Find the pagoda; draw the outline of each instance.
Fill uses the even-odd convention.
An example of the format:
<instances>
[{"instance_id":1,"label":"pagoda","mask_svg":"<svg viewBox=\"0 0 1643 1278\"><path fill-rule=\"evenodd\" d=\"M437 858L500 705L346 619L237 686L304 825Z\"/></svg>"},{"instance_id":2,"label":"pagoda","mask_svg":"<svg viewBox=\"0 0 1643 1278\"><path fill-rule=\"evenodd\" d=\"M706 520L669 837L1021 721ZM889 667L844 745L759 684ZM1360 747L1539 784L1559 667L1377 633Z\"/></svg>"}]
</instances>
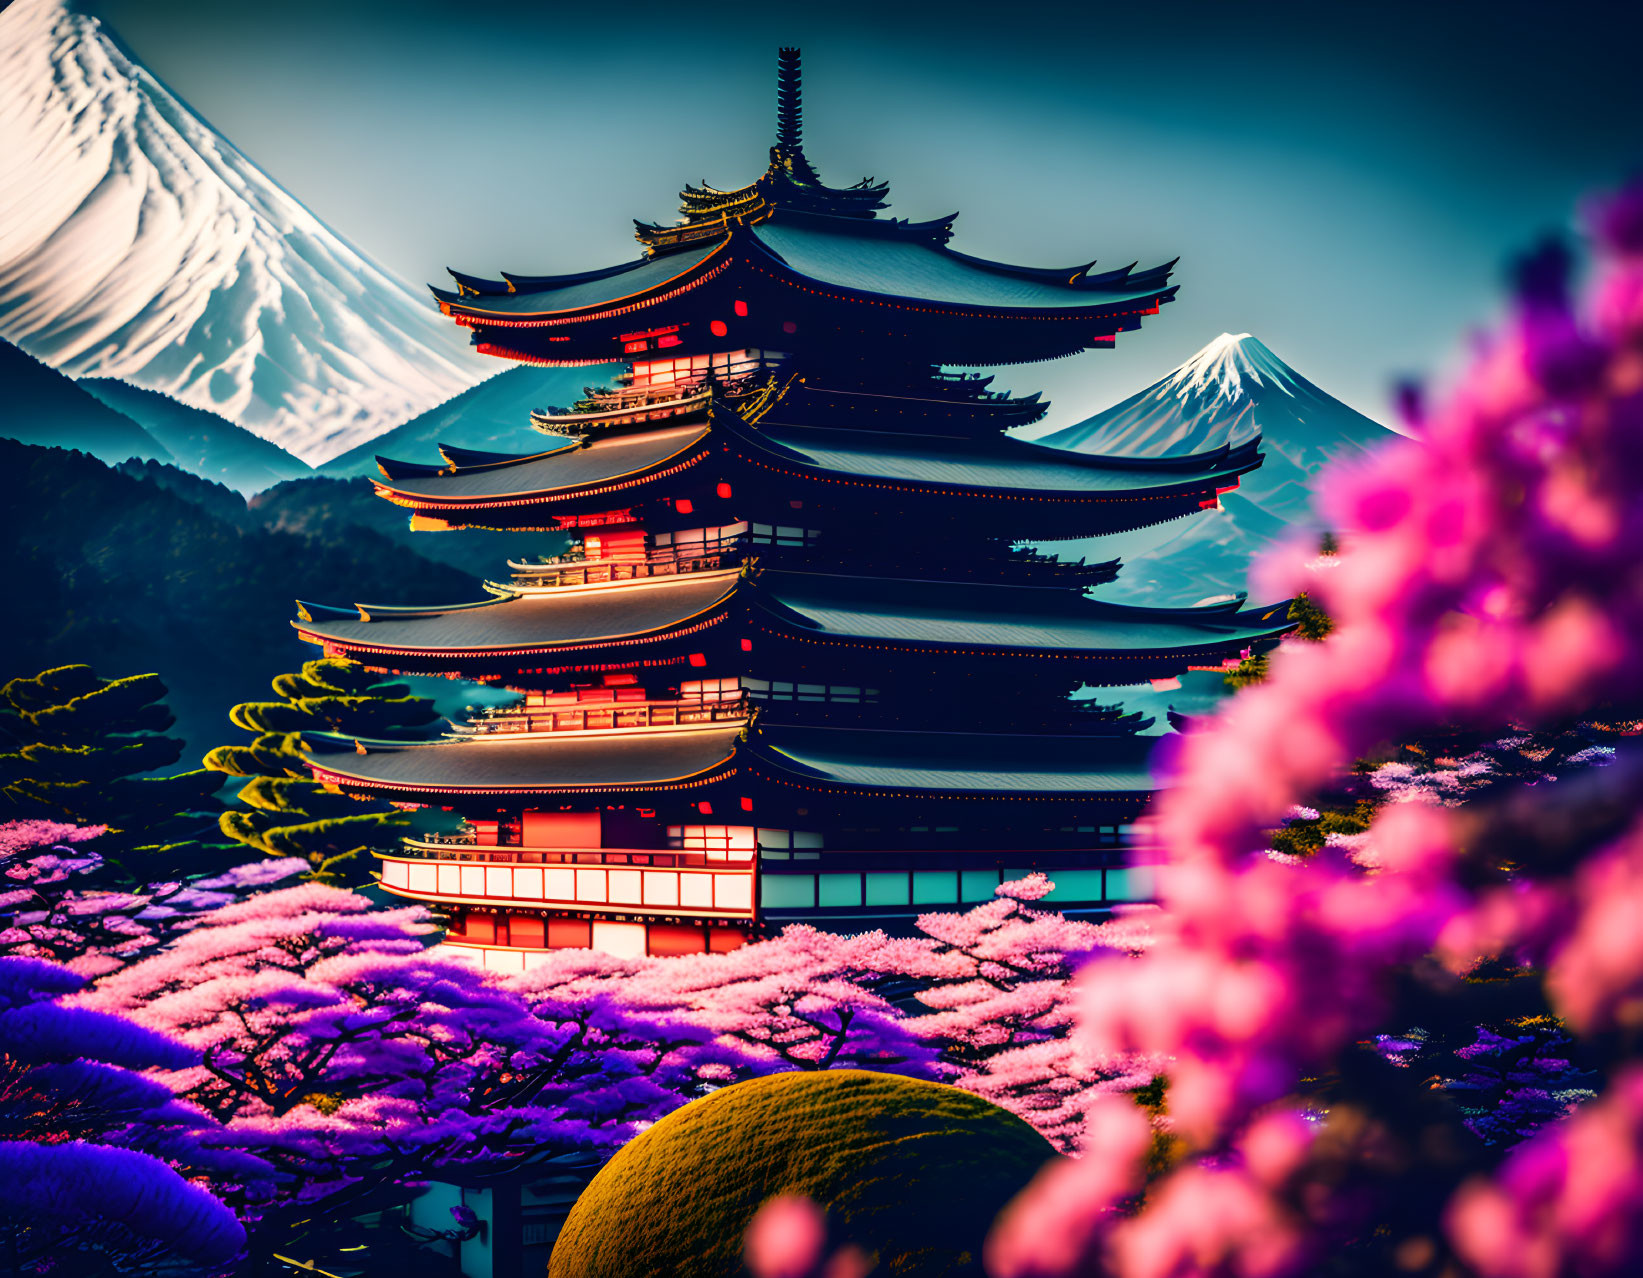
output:
<instances>
[{"instance_id":1,"label":"pagoda","mask_svg":"<svg viewBox=\"0 0 1643 1278\"><path fill-rule=\"evenodd\" d=\"M1125 865L1127 835L1150 796L1148 720L1075 691L1165 680L1270 647L1290 627L1286 606L1127 607L1088 597L1117 567L1058 559L1042 543L1135 529L1208 509L1261 461L1258 440L1168 459L1078 455L1011 437L1047 408L963 368L1023 363L1105 348L1174 298L1170 269L1026 268L951 249L954 216L916 223L884 216L886 184L826 185L803 152L798 50L780 51L777 135L763 176L739 190L687 186L676 225L636 224L640 257L574 275L482 278L452 271L455 289L434 289L440 308L487 354L548 366L626 364L628 372L572 405L532 414L541 445L514 455L442 446L437 464L381 460L376 490L421 528L539 530L570 551L519 563L478 602L422 607L298 605L300 637L378 670L458 676L516 691L519 700L425 744L308 738L314 775L348 793L459 812L466 828L381 855L381 886L444 912L448 942L500 970L521 970L552 949L587 946L633 955L733 949L772 924L805 918L833 928L891 926L929 908L988 900L1001 880L1045 869L1061 908L1097 910L1150 893L1144 872Z\"/></svg>"}]
</instances>

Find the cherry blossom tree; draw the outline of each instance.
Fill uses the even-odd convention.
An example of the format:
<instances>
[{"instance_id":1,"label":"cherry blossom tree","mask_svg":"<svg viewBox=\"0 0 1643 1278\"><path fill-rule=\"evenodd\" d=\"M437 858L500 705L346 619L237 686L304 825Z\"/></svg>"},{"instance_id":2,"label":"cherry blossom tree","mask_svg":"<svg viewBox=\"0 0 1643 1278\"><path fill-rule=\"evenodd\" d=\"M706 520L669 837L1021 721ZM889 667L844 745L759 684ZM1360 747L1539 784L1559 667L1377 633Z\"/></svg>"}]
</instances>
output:
<instances>
[{"instance_id":1,"label":"cherry blossom tree","mask_svg":"<svg viewBox=\"0 0 1643 1278\"><path fill-rule=\"evenodd\" d=\"M853 936L837 935L794 924L775 937L729 952L656 959L560 958L516 980L515 985L529 1000L552 988L619 987L622 1000L634 1008L706 1028L723 1044L734 1046L780 1069L858 1068L928 1077L936 1072L936 1050L909 1029L904 1012L875 988L891 979L926 970L929 946L917 941L894 940L877 931Z\"/></svg>"},{"instance_id":2,"label":"cherry blossom tree","mask_svg":"<svg viewBox=\"0 0 1643 1278\"><path fill-rule=\"evenodd\" d=\"M1053 890L1053 882L1041 873L999 886L994 900L961 912L929 913L918 918L918 929L931 943L907 974L922 978L916 999L931 1010L908 1020L907 1029L940 1048L948 1080L1010 1110L1034 1125L1066 1154L1078 1151L1085 1111L1096 1096L1137 1090L1152 1082L1157 1062L1134 1054L1096 1058L1072 1042L1073 1009L1072 982L1077 966L1097 951L1135 955L1151 945L1146 908L1101 924L1072 920L1055 911L1029 908Z\"/></svg>"},{"instance_id":3,"label":"cherry blossom tree","mask_svg":"<svg viewBox=\"0 0 1643 1278\"><path fill-rule=\"evenodd\" d=\"M97 976L159 949L169 937L212 909L291 877L305 868L302 862L289 858L259 862L191 880L147 884L130 890L112 890L94 886L105 881L103 857L83 843L99 838L103 828L36 820L0 824L0 907L6 925L0 928L0 954L62 961L84 976Z\"/></svg>"},{"instance_id":4,"label":"cherry blossom tree","mask_svg":"<svg viewBox=\"0 0 1643 1278\"><path fill-rule=\"evenodd\" d=\"M1183 737L1157 820L1170 860L1162 879L1168 920L1151 952L1122 968L1098 961L1080 975L1079 1038L1093 1053L1150 1052L1168 1056L1167 1125L1175 1146L1160 1168L1153 1124L1140 1108L1113 1098L1091 1108L1086 1158L1052 1168L1000 1221L988 1259L999 1278L1098 1271L1128 1278L1197 1274L1479 1274L1491 1278L1628 1275L1643 1265L1643 1071L1636 1036L1643 999L1643 761L1623 747L1605 767L1495 787L1459 803L1412 800L1380 805L1356 846L1271 858L1269 831L1367 755L1429 734L1636 720L1643 666L1643 185L1595 210L1606 270L1580 311L1567 298L1568 255L1554 244L1522 263L1518 311L1419 435L1327 480L1323 497L1342 544L1335 567L1309 581L1336 627L1323 642L1282 648L1265 683L1242 692L1215 721ZM1595 1097L1516 1144L1470 1127L1453 1091L1388 1058L1387 1040L1416 1026L1521 1023L1525 1016L1565 1028L1590 1063ZM1535 1068L1557 1075L1568 1055L1560 1049Z\"/></svg>"},{"instance_id":5,"label":"cherry blossom tree","mask_svg":"<svg viewBox=\"0 0 1643 1278\"><path fill-rule=\"evenodd\" d=\"M529 1001L544 994L616 988L626 1004L711 1029L723 1042L753 1054L778 1069L862 1068L944 1079L1013 1110L1068 1152L1076 1149L1085 1107L1095 1095L1140 1089L1153 1079L1152 1061L1130 1055L1099 1059L1077 1049L1069 1036L1073 1018L1072 978L1077 965L1094 951L1137 954L1150 943L1146 909L1102 925L1073 920L1051 910L1029 908L1053 889L1051 880L1039 873L1001 887L995 900L964 910L921 915L914 938L889 938L880 930L844 937L801 925L728 953L666 958L618 958L581 951L564 952L511 983Z\"/></svg>"}]
</instances>

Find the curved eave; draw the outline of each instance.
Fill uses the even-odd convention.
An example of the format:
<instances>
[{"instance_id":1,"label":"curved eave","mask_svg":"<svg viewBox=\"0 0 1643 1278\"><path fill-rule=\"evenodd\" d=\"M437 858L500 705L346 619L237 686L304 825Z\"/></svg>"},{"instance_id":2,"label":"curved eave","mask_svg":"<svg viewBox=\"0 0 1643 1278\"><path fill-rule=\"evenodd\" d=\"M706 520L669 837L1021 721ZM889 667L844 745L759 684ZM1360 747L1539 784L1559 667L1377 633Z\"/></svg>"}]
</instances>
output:
<instances>
[{"instance_id":1,"label":"curved eave","mask_svg":"<svg viewBox=\"0 0 1643 1278\"><path fill-rule=\"evenodd\" d=\"M408 462L376 455L375 459L379 472L391 483L420 478L430 478L505 468L527 462L540 460L556 454L576 449L574 440L540 452L529 454L490 453L435 444L445 461L444 465Z\"/></svg>"},{"instance_id":2,"label":"curved eave","mask_svg":"<svg viewBox=\"0 0 1643 1278\"><path fill-rule=\"evenodd\" d=\"M491 309L464 294L432 289L444 314L475 327L536 326L571 323L636 309L695 286L728 265L728 260L719 260L734 237L728 234L719 242L705 249L700 256L681 263L678 270L644 286L565 307L544 306L534 310L522 305L505 309ZM588 277L557 286L559 288L611 279L652 266L660 259L646 257L617 269L588 273ZM523 303L534 293L553 290L522 290L513 295Z\"/></svg>"},{"instance_id":3,"label":"curved eave","mask_svg":"<svg viewBox=\"0 0 1643 1278\"><path fill-rule=\"evenodd\" d=\"M1217 664L1245 648L1273 644L1294 627L1287 623L1269 630L1205 633L1201 636L1183 636L1180 643L1122 647L1075 647L1059 643L1043 643L986 641L964 642L951 639L909 637L816 628L798 605L789 605L779 600L760 600L756 606L780 625L765 631L774 637L801 644L866 651L918 653L939 657L972 657L1014 661L1042 661L1098 667L1103 663L1120 663L1126 667L1160 661L1188 669L1199 663Z\"/></svg>"},{"instance_id":4,"label":"curved eave","mask_svg":"<svg viewBox=\"0 0 1643 1278\"><path fill-rule=\"evenodd\" d=\"M742 242L747 253L749 268L800 290L856 304L970 318L1090 323L1116 321L1113 332L1139 326L1140 318L1158 313L1159 307L1173 300L1180 287L1164 283L1174 263L1135 276L1123 271L1122 278L1098 284L1048 280L1035 268L1017 268L961 254L943 245L930 245L928 251L976 270L1014 280L1032 280L1090 296L1088 301L1070 305L1043 306L939 300L917 295L865 290L806 273L751 231L739 229L731 239Z\"/></svg>"},{"instance_id":5,"label":"curved eave","mask_svg":"<svg viewBox=\"0 0 1643 1278\"><path fill-rule=\"evenodd\" d=\"M439 641L432 633L422 642L391 642L365 634L326 628L326 622L350 621L344 609L325 609L329 616L315 615L315 605L302 605L298 619L290 623L303 640L351 651L415 657L443 661L484 660L506 657L544 655L658 643L690 634L725 620L725 606L738 589L739 569L695 578L666 578L627 584L627 591L674 588L722 580L723 589L708 601L653 625L605 634L586 634L551 640L510 639L460 644ZM550 594L534 594L482 601L435 610L357 608L353 623L367 625L395 622L434 621L451 614L520 605L540 609L543 604L585 603L588 593L609 599L609 591L596 587L587 592L565 587Z\"/></svg>"},{"instance_id":6,"label":"curved eave","mask_svg":"<svg viewBox=\"0 0 1643 1278\"><path fill-rule=\"evenodd\" d=\"M871 292L837 284L793 270L786 262L771 254L767 265L749 260L750 269L807 293L821 295L849 304L976 320L1038 321L1059 324L1086 323L1111 330L1092 334L1092 340L1111 337L1118 332L1139 327L1140 319L1158 314L1162 305L1172 302L1180 286L1170 286L1144 292L1136 296L1109 299L1080 306L1041 307L936 301L909 295Z\"/></svg>"},{"instance_id":7,"label":"curved eave","mask_svg":"<svg viewBox=\"0 0 1643 1278\"><path fill-rule=\"evenodd\" d=\"M741 728L702 730L703 746L684 768L639 767L646 775L613 776L586 780L568 780L547 775L556 755L609 751L613 741L646 748L654 744L638 737L604 738L602 743L565 740L542 743L441 742L412 744L329 739L337 748L334 753L308 749L302 757L318 779L345 789L359 789L407 795L498 796L553 794L646 793L696 789L733 774ZM527 756L527 764L513 763L514 770L541 773L540 778L498 781L497 753L506 750ZM385 755L411 759L426 776L395 775L396 758L376 768L362 761ZM682 756L690 744L675 736L656 751L664 765L669 755ZM491 774L486 780L468 779L458 775L472 770Z\"/></svg>"},{"instance_id":8,"label":"curved eave","mask_svg":"<svg viewBox=\"0 0 1643 1278\"><path fill-rule=\"evenodd\" d=\"M670 453L631 469L557 487L515 488L500 486L494 491L475 494L444 494L404 487L402 477L386 476L386 482L373 480L376 494L397 505L415 510L434 512L471 511L527 505L561 503L631 489L665 473L694 464L705 454L700 450L709 433L705 426ZM502 472L524 462L540 461L600 446L600 440L587 444L570 444L516 461L480 466L442 469L416 478L434 478L481 472ZM618 440L632 443L634 435L612 437L613 446Z\"/></svg>"},{"instance_id":9,"label":"curved eave","mask_svg":"<svg viewBox=\"0 0 1643 1278\"><path fill-rule=\"evenodd\" d=\"M1143 489L1089 490L996 487L872 475L823 467L807 456L730 421L733 414L715 414L714 430L726 437L723 446L734 451L742 461L813 482L879 491L896 490L942 499L984 500L1040 507L1051 505L1078 507L1186 500L1196 493L1227 487L1262 461L1257 454L1245 463L1212 470L1188 471L1183 467L1179 483L1150 486ZM1087 459L1093 468L1102 467L1104 459ZM1118 469L1141 469L1128 461ZM1068 456L1064 464L1081 467Z\"/></svg>"},{"instance_id":10,"label":"curved eave","mask_svg":"<svg viewBox=\"0 0 1643 1278\"><path fill-rule=\"evenodd\" d=\"M1094 767L1079 773L1046 774L1011 769L1007 763L986 771L953 768L936 762L906 758L888 759L882 764L844 764L846 771L865 767L885 773L881 779L841 776L786 752L779 744L756 737L742 758L748 774L776 784L816 792L863 798L1069 804L1113 803L1127 806L1144 804L1158 788L1149 775L1129 768L1109 769ZM1011 738L1000 735L997 745L1001 752L1010 750ZM957 777L971 777L969 784L959 784Z\"/></svg>"}]
</instances>

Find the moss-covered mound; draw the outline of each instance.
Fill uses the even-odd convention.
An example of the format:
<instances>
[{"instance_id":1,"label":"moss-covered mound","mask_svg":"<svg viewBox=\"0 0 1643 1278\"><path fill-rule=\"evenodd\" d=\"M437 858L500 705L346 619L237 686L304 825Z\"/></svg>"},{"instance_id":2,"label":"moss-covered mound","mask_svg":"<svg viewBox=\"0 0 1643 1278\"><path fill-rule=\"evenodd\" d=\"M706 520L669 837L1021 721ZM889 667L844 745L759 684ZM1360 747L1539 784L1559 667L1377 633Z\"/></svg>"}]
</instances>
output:
<instances>
[{"instance_id":1,"label":"moss-covered mound","mask_svg":"<svg viewBox=\"0 0 1643 1278\"><path fill-rule=\"evenodd\" d=\"M677 1111L628 1144L594 1179L575 1204L552 1253L549 1278L629 1278L663 1274L683 1278L741 1278L743 1235L760 1205L779 1194L804 1194L827 1210L835 1244L853 1243L879 1258L874 1276L981 1275L981 1246L996 1214L1054 1152L1028 1124L999 1108L951 1086L862 1071L778 1074L728 1087Z\"/></svg>"}]
</instances>

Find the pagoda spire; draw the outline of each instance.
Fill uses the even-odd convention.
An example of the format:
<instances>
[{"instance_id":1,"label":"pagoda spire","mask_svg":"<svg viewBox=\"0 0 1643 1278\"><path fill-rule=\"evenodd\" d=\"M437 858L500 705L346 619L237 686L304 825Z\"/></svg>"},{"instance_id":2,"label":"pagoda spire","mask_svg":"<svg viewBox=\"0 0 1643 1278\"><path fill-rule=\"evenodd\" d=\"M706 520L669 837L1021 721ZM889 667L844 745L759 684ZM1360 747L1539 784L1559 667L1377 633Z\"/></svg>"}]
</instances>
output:
<instances>
[{"instance_id":1,"label":"pagoda spire","mask_svg":"<svg viewBox=\"0 0 1643 1278\"><path fill-rule=\"evenodd\" d=\"M774 166L799 183L821 186L821 179L804 155L802 140L802 101L800 49L796 47L781 47L778 51L777 128L776 144L771 148L771 159Z\"/></svg>"},{"instance_id":2,"label":"pagoda spire","mask_svg":"<svg viewBox=\"0 0 1643 1278\"><path fill-rule=\"evenodd\" d=\"M788 152L802 151L801 50L795 47L781 47L778 52L777 127L777 147Z\"/></svg>"}]
</instances>

